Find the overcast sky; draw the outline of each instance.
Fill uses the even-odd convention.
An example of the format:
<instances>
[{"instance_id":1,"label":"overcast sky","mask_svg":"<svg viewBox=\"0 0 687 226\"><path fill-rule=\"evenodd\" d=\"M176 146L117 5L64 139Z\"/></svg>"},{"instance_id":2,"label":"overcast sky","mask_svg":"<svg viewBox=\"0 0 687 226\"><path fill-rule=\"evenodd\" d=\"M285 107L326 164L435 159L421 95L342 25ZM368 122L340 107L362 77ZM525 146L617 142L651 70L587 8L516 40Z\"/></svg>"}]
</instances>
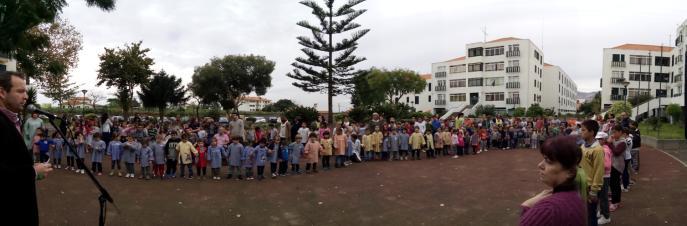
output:
<instances>
[{"instance_id":1,"label":"overcast sky","mask_svg":"<svg viewBox=\"0 0 687 226\"><path fill-rule=\"evenodd\" d=\"M355 21L372 31L360 40L357 55L368 58L356 68L378 67L411 69L421 73L430 73L430 64L465 55L465 44L483 41L482 27L487 27L487 41L503 37L515 37L529 39L543 49L545 62L561 66L576 82L580 91L598 91L602 68L602 49L626 43L661 44L671 45L677 26L686 19L687 5L681 0L625 1L555 1L551 0L523 1L391 0L369 0L356 7L369 10ZM117 0L116 9L110 13L87 7L84 0L70 0L62 15L83 34L83 44L78 67L72 71L73 79L88 90L110 94L114 91L95 86L99 59L104 47L111 48L142 40L143 46L151 49L150 55L155 61L154 70L162 69L182 78L184 83L190 82L194 67L204 64L212 57L233 54L258 54L276 62L276 67L272 75L272 86L265 95L274 101L284 98L291 99L300 104L311 106L317 102L319 109L326 109L327 99L325 94L306 93L292 86L293 80L285 76L295 58L302 55L296 37L310 33L295 24L301 20L315 21L308 8L293 0L202 0L195 1L167 0ZM334 111L350 108L350 97L337 97L334 104ZM50 102L45 97L38 102Z\"/></svg>"}]
</instances>

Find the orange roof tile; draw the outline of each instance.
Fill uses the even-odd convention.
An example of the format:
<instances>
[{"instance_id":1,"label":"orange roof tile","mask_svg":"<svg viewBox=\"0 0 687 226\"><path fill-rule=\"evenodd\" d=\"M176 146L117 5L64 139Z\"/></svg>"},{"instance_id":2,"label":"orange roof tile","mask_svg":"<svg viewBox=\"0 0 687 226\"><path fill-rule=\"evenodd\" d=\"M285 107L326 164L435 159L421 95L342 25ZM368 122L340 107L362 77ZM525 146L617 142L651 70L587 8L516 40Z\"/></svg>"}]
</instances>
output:
<instances>
[{"instance_id":1,"label":"orange roof tile","mask_svg":"<svg viewBox=\"0 0 687 226\"><path fill-rule=\"evenodd\" d=\"M458 61L463 60L467 57L464 56L460 56L462 57L458 57L444 62Z\"/></svg>"},{"instance_id":2,"label":"orange roof tile","mask_svg":"<svg viewBox=\"0 0 687 226\"><path fill-rule=\"evenodd\" d=\"M420 77L425 80L430 80L432 76L430 75L432 74L421 74Z\"/></svg>"},{"instance_id":3,"label":"orange roof tile","mask_svg":"<svg viewBox=\"0 0 687 226\"><path fill-rule=\"evenodd\" d=\"M489 43L500 42L504 41L521 40L523 39L512 37L506 37L504 38L497 39L490 41L486 42Z\"/></svg>"},{"instance_id":4,"label":"orange roof tile","mask_svg":"<svg viewBox=\"0 0 687 226\"><path fill-rule=\"evenodd\" d=\"M624 44L622 45L611 48L614 49L635 50L651 51L660 52L662 47L663 51L663 52L667 52L672 51L673 47L665 46L661 47L661 46L654 45L636 44Z\"/></svg>"},{"instance_id":5,"label":"orange roof tile","mask_svg":"<svg viewBox=\"0 0 687 226\"><path fill-rule=\"evenodd\" d=\"M271 100L262 97L254 96L246 96L242 97L242 100L252 102L262 101L265 102L271 102Z\"/></svg>"},{"instance_id":6,"label":"orange roof tile","mask_svg":"<svg viewBox=\"0 0 687 226\"><path fill-rule=\"evenodd\" d=\"M545 68L546 67L549 67L556 66L548 63L544 63Z\"/></svg>"}]
</instances>

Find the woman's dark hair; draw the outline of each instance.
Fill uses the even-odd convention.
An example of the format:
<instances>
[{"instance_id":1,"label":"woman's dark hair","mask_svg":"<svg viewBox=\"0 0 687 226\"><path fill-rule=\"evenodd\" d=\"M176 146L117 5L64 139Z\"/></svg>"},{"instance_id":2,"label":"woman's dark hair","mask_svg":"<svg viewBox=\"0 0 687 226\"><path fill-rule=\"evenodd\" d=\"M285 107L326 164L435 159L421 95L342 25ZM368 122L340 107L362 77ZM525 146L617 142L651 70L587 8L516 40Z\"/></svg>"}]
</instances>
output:
<instances>
[{"instance_id":1,"label":"woman's dark hair","mask_svg":"<svg viewBox=\"0 0 687 226\"><path fill-rule=\"evenodd\" d=\"M577 138L573 136L558 136L546 140L541 147L540 153L552 162L559 162L564 170L572 171L572 176L570 177L564 182L554 187L554 192L568 191L575 190L577 187L574 181L577 173L577 169L582 157L582 152L580 148L577 144Z\"/></svg>"}]
</instances>

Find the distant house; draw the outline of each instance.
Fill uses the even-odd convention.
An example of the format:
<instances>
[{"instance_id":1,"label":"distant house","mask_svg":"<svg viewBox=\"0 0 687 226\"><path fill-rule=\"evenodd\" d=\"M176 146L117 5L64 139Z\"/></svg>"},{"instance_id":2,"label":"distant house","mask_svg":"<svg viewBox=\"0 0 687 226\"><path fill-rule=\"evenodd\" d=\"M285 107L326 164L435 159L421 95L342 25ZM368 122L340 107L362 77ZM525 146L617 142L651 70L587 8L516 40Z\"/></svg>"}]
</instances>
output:
<instances>
[{"instance_id":1,"label":"distant house","mask_svg":"<svg viewBox=\"0 0 687 226\"><path fill-rule=\"evenodd\" d=\"M243 96L241 100L238 109L239 111L246 112L259 111L263 109L266 105L271 104L271 100L262 97L256 96Z\"/></svg>"},{"instance_id":2,"label":"distant house","mask_svg":"<svg viewBox=\"0 0 687 226\"><path fill-rule=\"evenodd\" d=\"M86 97L74 97L69 99L68 99L65 104L69 107L72 108L92 108L92 103L90 98Z\"/></svg>"}]
</instances>

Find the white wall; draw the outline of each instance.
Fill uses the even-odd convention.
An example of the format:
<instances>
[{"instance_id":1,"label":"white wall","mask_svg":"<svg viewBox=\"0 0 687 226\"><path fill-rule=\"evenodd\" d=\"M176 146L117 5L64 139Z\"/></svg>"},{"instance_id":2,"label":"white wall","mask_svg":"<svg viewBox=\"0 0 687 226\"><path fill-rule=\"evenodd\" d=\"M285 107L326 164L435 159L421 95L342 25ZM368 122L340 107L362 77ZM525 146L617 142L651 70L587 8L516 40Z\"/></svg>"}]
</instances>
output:
<instances>
[{"instance_id":1,"label":"white wall","mask_svg":"<svg viewBox=\"0 0 687 226\"><path fill-rule=\"evenodd\" d=\"M557 65L544 66L544 73L543 77L544 91L543 102L541 106L544 108L553 108L559 114L576 113L577 89L575 82Z\"/></svg>"}]
</instances>

